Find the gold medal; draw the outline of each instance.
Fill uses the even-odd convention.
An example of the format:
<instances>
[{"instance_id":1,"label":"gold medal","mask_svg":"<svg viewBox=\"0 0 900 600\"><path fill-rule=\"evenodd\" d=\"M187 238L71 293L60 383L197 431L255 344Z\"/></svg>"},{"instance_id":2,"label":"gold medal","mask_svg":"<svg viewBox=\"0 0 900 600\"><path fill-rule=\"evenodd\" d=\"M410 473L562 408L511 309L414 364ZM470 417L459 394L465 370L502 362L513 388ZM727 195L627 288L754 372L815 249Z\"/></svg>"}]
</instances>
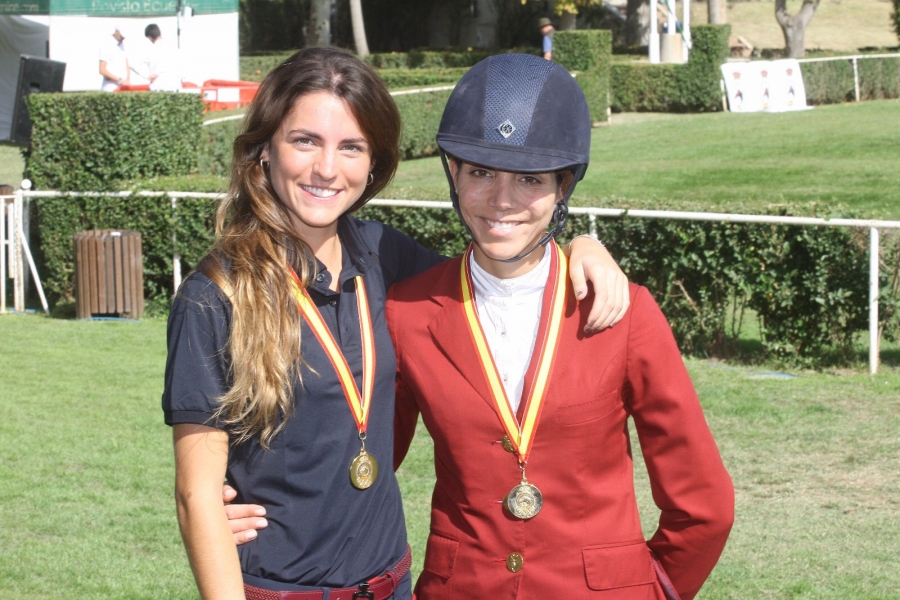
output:
<instances>
[{"instance_id":1,"label":"gold medal","mask_svg":"<svg viewBox=\"0 0 900 600\"><path fill-rule=\"evenodd\" d=\"M463 308L470 333L505 434L500 442L505 451L516 454L522 474L521 482L504 497L503 503L511 514L520 519L531 519L539 513L543 505L543 497L539 489L527 481L525 470L549 385L549 380L562 330L566 303L565 256L553 241L547 245L551 260L550 271L545 288L541 312L541 318L531 362L525 378L523 394L518 414L513 412L477 313L473 286L469 268L473 250L471 245L460 265L460 285Z\"/></svg>"},{"instance_id":2,"label":"gold medal","mask_svg":"<svg viewBox=\"0 0 900 600\"><path fill-rule=\"evenodd\" d=\"M363 390L359 391L356 381L344 355L321 316L311 298L294 271L290 269L294 287L293 291L301 314L320 343L333 366L346 398L358 430L361 447L359 455L353 459L350 465L350 479L353 486L361 490L369 489L375 482L378 472L378 464L374 457L366 452L365 445L367 424L374 386L375 360L374 331L365 288L362 276L356 276L355 281L362 345L362 370Z\"/></svg>"},{"instance_id":3,"label":"gold medal","mask_svg":"<svg viewBox=\"0 0 900 600\"><path fill-rule=\"evenodd\" d=\"M505 505L511 514L520 519L528 519L532 518L538 514L542 508L543 504L543 499L542 494L537 487L523 480L520 484L513 488L505 498Z\"/></svg>"},{"instance_id":4,"label":"gold medal","mask_svg":"<svg viewBox=\"0 0 900 600\"><path fill-rule=\"evenodd\" d=\"M378 471L378 463L374 457L366 452L364 447L351 463L350 468L350 478L353 485L358 489L367 489L373 485L377 477Z\"/></svg>"}]
</instances>

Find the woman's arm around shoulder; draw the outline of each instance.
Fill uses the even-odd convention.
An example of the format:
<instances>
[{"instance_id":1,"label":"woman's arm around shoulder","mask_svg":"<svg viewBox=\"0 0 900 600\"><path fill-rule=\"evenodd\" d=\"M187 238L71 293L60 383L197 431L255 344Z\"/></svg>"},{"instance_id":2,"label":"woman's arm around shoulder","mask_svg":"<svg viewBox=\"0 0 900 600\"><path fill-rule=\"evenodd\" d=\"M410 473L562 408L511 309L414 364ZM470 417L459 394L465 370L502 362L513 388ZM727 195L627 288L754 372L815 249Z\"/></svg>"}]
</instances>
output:
<instances>
[{"instance_id":1,"label":"woman's arm around shoulder","mask_svg":"<svg viewBox=\"0 0 900 600\"><path fill-rule=\"evenodd\" d=\"M226 472L229 440L226 432L207 426L192 424L176 424L173 428L176 472L175 493L179 527L201 597L205 599L217 599L244 598L243 584L238 556L230 528L222 508L222 483Z\"/></svg>"},{"instance_id":2,"label":"woman's arm around shoulder","mask_svg":"<svg viewBox=\"0 0 900 600\"><path fill-rule=\"evenodd\" d=\"M588 235L578 235L566 247L569 258L569 274L577 301L583 300L588 294L587 281L592 284L594 292L594 300L585 328L586 333L593 333L612 326L621 321L628 309L630 300L628 279L603 244L598 240Z\"/></svg>"}]
</instances>

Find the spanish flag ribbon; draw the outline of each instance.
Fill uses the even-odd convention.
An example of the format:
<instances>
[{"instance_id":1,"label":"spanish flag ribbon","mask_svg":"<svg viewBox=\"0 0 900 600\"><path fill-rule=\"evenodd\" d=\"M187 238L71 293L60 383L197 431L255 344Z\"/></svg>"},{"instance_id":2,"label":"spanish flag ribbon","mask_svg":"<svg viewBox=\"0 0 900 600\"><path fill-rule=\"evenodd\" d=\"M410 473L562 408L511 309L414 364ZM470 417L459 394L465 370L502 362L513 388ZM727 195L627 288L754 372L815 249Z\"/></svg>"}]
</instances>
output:
<instances>
[{"instance_id":1,"label":"spanish flag ribbon","mask_svg":"<svg viewBox=\"0 0 900 600\"><path fill-rule=\"evenodd\" d=\"M320 343L332 363L341 385L360 434L365 433L374 385L375 357L373 326L363 278L357 275L354 279L358 307L362 346L363 377L363 393L361 394L345 357L297 274L291 269L293 292L301 314Z\"/></svg>"},{"instance_id":2,"label":"spanish flag ribbon","mask_svg":"<svg viewBox=\"0 0 900 600\"><path fill-rule=\"evenodd\" d=\"M566 282L565 277L567 260L565 255L555 242L551 241L546 248L550 253L550 272L544 294L541 313L541 321L525 383L518 416L514 414L479 320L476 307L469 263L473 249L471 245L463 259L460 271L460 278L463 306L468 326L487 384L495 402L502 425L521 462L526 463L534 438L547 390L564 318L566 294Z\"/></svg>"}]
</instances>

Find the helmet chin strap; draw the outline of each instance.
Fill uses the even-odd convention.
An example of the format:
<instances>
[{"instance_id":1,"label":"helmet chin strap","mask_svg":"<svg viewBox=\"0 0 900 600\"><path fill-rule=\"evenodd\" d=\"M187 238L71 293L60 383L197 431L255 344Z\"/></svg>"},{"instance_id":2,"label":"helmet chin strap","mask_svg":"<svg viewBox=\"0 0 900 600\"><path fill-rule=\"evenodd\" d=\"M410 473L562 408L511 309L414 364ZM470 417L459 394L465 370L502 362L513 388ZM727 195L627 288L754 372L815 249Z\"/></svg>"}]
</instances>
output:
<instances>
[{"instance_id":1,"label":"helmet chin strap","mask_svg":"<svg viewBox=\"0 0 900 600\"><path fill-rule=\"evenodd\" d=\"M557 205L553 219L555 222L552 228L543 235L538 242L529 249L524 251L516 256L508 259L499 259L498 262L511 263L516 262L526 257L539 247L544 246L553 238L564 230L566 219L567 219L568 209L565 201L560 201Z\"/></svg>"}]
</instances>

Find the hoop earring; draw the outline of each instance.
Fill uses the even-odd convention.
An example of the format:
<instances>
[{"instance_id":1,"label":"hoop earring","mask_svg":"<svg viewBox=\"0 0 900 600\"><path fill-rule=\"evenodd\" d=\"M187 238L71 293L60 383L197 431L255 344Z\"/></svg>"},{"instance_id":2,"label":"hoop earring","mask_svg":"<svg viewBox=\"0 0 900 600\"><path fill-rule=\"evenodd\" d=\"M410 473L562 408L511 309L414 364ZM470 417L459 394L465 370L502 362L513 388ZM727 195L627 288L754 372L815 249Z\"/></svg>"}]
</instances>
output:
<instances>
[{"instance_id":1,"label":"hoop earring","mask_svg":"<svg viewBox=\"0 0 900 600\"><path fill-rule=\"evenodd\" d=\"M372 172L370 172L368 176L367 182L367 186L372 184L374 181L374 176Z\"/></svg>"},{"instance_id":2,"label":"hoop earring","mask_svg":"<svg viewBox=\"0 0 900 600\"><path fill-rule=\"evenodd\" d=\"M265 161L265 160L261 158L259 162L260 166L263 170L265 170L269 168L269 161Z\"/></svg>"}]
</instances>

